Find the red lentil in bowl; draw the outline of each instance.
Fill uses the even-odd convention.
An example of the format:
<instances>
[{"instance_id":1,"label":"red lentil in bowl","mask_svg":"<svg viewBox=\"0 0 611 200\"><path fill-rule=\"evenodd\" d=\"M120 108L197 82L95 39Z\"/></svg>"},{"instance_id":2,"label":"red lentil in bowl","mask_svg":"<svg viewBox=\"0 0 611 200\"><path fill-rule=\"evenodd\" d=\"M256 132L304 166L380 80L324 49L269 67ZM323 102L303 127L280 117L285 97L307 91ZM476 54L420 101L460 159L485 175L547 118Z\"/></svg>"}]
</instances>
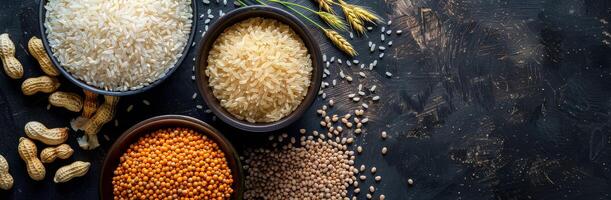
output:
<instances>
[{"instance_id":1,"label":"red lentil in bowl","mask_svg":"<svg viewBox=\"0 0 611 200\"><path fill-rule=\"evenodd\" d=\"M133 126L119 137L106 156L102 170L100 181L100 196L102 200L115 199L227 199L242 199L244 184L242 169L236 150L222 134L211 126L201 121L191 117L176 115L166 115L148 119Z\"/></svg>"},{"instance_id":2,"label":"red lentil in bowl","mask_svg":"<svg viewBox=\"0 0 611 200\"><path fill-rule=\"evenodd\" d=\"M217 144L206 136L186 128L169 128L159 130L144 136L135 143L121 156L119 166L114 170L113 185L113 193L116 199L126 199L142 198L140 199L170 197L174 199L182 198L209 199L228 199L233 191L231 187L233 179L224 154Z\"/></svg>"}]
</instances>

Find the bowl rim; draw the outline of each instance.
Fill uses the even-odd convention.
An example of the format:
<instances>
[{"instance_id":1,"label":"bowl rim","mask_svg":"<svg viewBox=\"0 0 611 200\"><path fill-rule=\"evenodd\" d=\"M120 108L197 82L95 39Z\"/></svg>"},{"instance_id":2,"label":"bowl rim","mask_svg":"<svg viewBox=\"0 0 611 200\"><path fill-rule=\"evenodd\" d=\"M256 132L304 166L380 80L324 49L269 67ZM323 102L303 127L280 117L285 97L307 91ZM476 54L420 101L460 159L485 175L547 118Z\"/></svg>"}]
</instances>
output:
<instances>
[{"instance_id":1,"label":"bowl rim","mask_svg":"<svg viewBox=\"0 0 611 200\"><path fill-rule=\"evenodd\" d=\"M317 96L322 83L323 70L322 55L320 47L313 35L308 29L306 25L294 15L284 10L270 6L253 5L239 8L231 11L227 13L216 21L205 34L203 38L198 46L196 64L196 79L198 91L211 111L224 122L234 127L244 131L261 133L275 131L288 126L300 118L309 108L313 103ZM304 98L294 111L288 115L277 121L269 123L252 123L238 119L222 107L217 99L213 94L211 89L208 85L208 78L205 74L209 52L217 38L226 28L239 22L252 17L259 17L275 19L291 27L302 40L308 50L312 63L312 75L310 86Z\"/></svg>"},{"instance_id":2,"label":"bowl rim","mask_svg":"<svg viewBox=\"0 0 611 200\"><path fill-rule=\"evenodd\" d=\"M90 85L83 81L75 77L63 67L55 57L47 39L45 23L46 17L46 10L45 5L50 0L41 0L39 6L39 26L41 38L44 48L52 63L60 72L64 77L74 84L82 88L101 95L120 96L125 96L137 94L147 91L159 85L174 73L181 65L188 55L197 31L197 25L198 19L197 15L198 11L198 5L197 0L191 0L191 6L193 15L191 24L192 24L188 40L181 52L183 54L170 69L166 71L164 76L152 82L147 85L135 90L119 91L109 91Z\"/></svg>"},{"instance_id":3,"label":"bowl rim","mask_svg":"<svg viewBox=\"0 0 611 200\"><path fill-rule=\"evenodd\" d=\"M153 132L150 130L158 130L163 128L178 127L191 129L207 136L219 145L225 154L229 167L231 167L230 162L235 162L235 169L232 168L232 175L237 176L233 178L235 187L232 195L232 199L242 199L244 191L244 174L241 162L238 153L230 141L219 131L212 126L200 120L193 117L181 115L162 115L149 118L134 125L121 134L115 141L108 151L103 162L101 172L99 176L99 196L101 200L109 199L113 199L112 178L114 175L114 171L119 163L119 159L128 148L132 144L138 141L138 139L147 134ZM109 183L111 188L107 188Z\"/></svg>"}]
</instances>

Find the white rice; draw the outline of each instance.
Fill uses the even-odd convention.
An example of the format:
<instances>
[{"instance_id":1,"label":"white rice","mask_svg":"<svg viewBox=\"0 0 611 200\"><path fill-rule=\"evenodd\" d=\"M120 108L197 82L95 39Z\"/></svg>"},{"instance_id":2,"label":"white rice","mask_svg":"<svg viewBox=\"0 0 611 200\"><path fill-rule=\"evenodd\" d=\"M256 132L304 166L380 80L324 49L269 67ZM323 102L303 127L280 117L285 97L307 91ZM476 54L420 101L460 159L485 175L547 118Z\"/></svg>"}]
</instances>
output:
<instances>
[{"instance_id":1,"label":"white rice","mask_svg":"<svg viewBox=\"0 0 611 200\"><path fill-rule=\"evenodd\" d=\"M46 31L53 54L64 68L74 76L90 85L109 91L122 91L139 89L164 76L172 67L182 55L181 53L187 43L192 24L192 17L191 0L64 0L49 0L45 6L47 10L45 23Z\"/></svg>"},{"instance_id":2,"label":"white rice","mask_svg":"<svg viewBox=\"0 0 611 200\"><path fill-rule=\"evenodd\" d=\"M288 26L276 20L260 18L250 18L227 28L216 40L209 54L206 74L209 78L209 84L212 88L213 93L223 107L238 119L245 120L252 123L257 122L272 122L277 121L293 112L300 104L307 92L311 82L312 64L308 50L299 36Z\"/></svg>"}]
</instances>

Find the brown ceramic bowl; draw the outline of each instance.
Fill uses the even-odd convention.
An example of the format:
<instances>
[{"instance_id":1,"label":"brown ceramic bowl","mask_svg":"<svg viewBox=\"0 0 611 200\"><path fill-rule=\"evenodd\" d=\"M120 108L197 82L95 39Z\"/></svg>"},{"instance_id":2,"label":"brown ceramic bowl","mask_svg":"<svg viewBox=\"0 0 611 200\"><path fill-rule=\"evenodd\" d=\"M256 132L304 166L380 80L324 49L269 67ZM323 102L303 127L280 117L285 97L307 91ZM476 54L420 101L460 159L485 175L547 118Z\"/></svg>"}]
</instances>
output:
<instances>
[{"instance_id":1,"label":"brown ceramic bowl","mask_svg":"<svg viewBox=\"0 0 611 200\"><path fill-rule=\"evenodd\" d=\"M234 181L232 187L234 191L230 199L242 199L244 184L244 178L241 166L237 152L232 145L221 133L211 126L197 119L191 117L176 115L163 115L145 120L131 127L121 135L111 147L105 159L102 169L100 181L100 198L103 200L109 200L113 199L113 190L112 179L114 175L114 171L119 163L119 159L127 149L141 137L147 134L163 128L169 128L176 127L189 128L207 136L218 144L221 149L225 154L228 165L231 170Z\"/></svg>"},{"instance_id":2,"label":"brown ceramic bowl","mask_svg":"<svg viewBox=\"0 0 611 200\"><path fill-rule=\"evenodd\" d=\"M283 10L269 6L248 6L231 11L215 22L206 33L199 47L199 54L196 63L197 68L196 73L197 86L201 95L208 106L216 116L226 123L239 129L251 132L269 132L283 128L298 120L314 101L321 85L323 72L322 54L319 46L313 35L309 32L306 25L293 15ZM311 84L304 98L299 106L291 113L278 121L270 123L251 123L237 118L223 108L213 94L212 89L209 85L209 80L205 73L208 64L207 61L209 53L219 35L227 28L239 22L254 17L260 17L274 19L279 21L291 27L301 38L309 52L312 62L313 72L312 70Z\"/></svg>"}]
</instances>

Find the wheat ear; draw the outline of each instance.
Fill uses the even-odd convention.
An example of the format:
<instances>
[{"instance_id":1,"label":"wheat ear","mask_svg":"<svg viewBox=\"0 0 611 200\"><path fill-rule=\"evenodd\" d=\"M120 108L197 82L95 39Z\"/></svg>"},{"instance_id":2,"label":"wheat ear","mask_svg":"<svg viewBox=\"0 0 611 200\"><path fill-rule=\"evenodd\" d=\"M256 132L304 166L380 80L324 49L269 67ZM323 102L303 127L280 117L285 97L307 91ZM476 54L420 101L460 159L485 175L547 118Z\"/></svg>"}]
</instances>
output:
<instances>
[{"instance_id":1,"label":"wheat ear","mask_svg":"<svg viewBox=\"0 0 611 200\"><path fill-rule=\"evenodd\" d=\"M366 7L355 5L350 5L351 8L357 16L358 17L363 20L366 21L373 23L375 23L382 22L381 17L380 17L368 8Z\"/></svg>"},{"instance_id":2,"label":"wheat ear","mask_svg":"<svg viewBox=\"0 0 611 200\"><path fill-rule=\"evenodd\" d=\"M320 12L316 12L317 15L330 26L333 28L338 30L343 31L347 30L347 27L343 19L342 19L336 15L328 12L318 11Z\"/></svg>"},{"instance_id":3,"label":"wheat ear","mask_svg":"<svg viewBox=\"0 0 611 200\"><path fill-rule=\"evenodd\" d=\"M331 6L331 4L333 0L315 0L318 2L320 10L326 11L327 12L334 13L334 11Z\"/></svg>"},{"instance_id":4,"label":"wheat ear","mask_svg":"<svg viewBox=\"0 0 611 200\"><path fill-rule=\"evenodd\" d=\"M323 29L323 31L327 37L331 40L333 44L346 53L351 56L356 56L357 54L352 45L341 35L337 32L331 29Z\"/></svg>"},{"instance_id":5,"label":"wheat ear","mask_svg":"<svg viewBox=\"0 0 611 200\"><path fill-rule=\"evenodd\" d=\"M343 11L346 17L347 22L350 24L353 30L362 35L365 31L364 24L355 11L352 7L352 5L348 4L341 0L339 0L339 4Z\"/></svg>"}]
</instances>

